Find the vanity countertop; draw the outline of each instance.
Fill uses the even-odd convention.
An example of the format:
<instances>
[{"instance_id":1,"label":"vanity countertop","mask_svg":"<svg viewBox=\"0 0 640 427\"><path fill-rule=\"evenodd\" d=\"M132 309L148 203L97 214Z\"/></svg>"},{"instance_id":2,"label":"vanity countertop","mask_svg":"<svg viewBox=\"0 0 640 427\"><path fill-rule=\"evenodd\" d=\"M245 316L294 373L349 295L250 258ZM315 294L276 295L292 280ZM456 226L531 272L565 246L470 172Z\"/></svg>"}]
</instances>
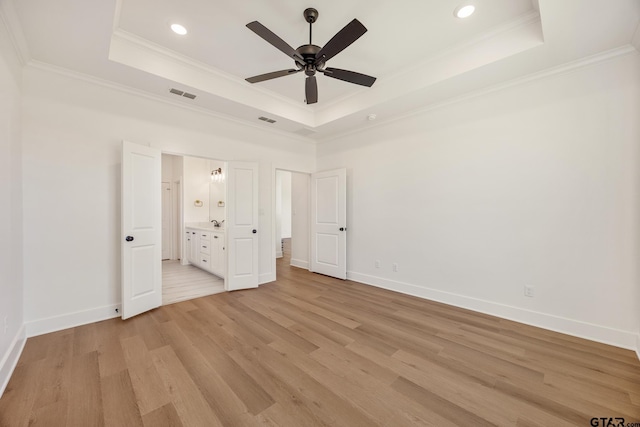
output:
<instances>
[{"instance_id":1,"label":"vanity countertop","mask_svg":"<svg viewBox=\"0 0 640 427\"><path fill-rule=\"evenodd\" d=\"M223 227L216 227L212 224L204 223L189 223L185 224L185 228L188 228L195 229L203 231L220 232L225 232L225 228Z\"/></svg>"}]
</instances>

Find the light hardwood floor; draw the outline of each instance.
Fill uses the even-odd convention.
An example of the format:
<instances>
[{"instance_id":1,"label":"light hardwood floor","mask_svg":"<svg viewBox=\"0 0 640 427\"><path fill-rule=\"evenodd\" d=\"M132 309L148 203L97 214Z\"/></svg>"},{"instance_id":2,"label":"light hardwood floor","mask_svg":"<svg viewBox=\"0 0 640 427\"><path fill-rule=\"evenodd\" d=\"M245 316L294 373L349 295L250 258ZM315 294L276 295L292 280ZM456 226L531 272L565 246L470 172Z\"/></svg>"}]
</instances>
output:
<instances>
[{"instance_id":1,"label":"light hardwood floor","mask_svg":"<svg viewBox=\"0 0 640 427\"><path fill-rule=\"evenodd\" d=\"M223 279L191 265L181 265L179 260L167 260L162 262L162 291L163 289L162 301L163 305L170 304L195 298L216 294L224 291L224 283Z\"/></svg>"},{"instance_id":2,"label":"light hardwood floor","mask_svg":"<svg viewBox=\"0 0 640 427\"><path fill-rule=\"evenodd\" d=\"M0 400L0 426L259 426L377 426L452 425L589 426L591 417L624 417L627 423L640 422L640 364L632 352L352 282L337 280L294 268L278 260L278 281L253 290L224 293L166 306L128 320L113 319L29 339L4 396Z\"/></svg>"}]
</instances>

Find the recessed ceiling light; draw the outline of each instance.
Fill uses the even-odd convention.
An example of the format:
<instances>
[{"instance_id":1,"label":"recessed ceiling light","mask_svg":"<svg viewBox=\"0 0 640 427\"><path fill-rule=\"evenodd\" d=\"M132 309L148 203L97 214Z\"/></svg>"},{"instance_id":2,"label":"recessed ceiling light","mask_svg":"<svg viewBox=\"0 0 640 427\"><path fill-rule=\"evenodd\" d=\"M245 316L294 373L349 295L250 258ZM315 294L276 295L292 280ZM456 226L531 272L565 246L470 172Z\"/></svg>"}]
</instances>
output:
<instances>
[{"instance_id":1,"label":"recessed ceiling light","mask_svg":"<svg viewBox=\"0 0 640 427\"><path fill-rule=\"evenodd\" d=\"M473 14L475 10L475 6L471 5L462 5L464 6L460 6L454 10L454 16L455 16L462 19L462 18L466 18Z\"/></svg>"},{"instance_id":2,"label":"recessed ceiling light","mask_svg":"<svg viewBox=\"0 0 640 427\"><path fill-rule=\"evenodd\" d=\"M172 23L171 28L176 34L182 35L186 35L187 33L187 29L183 26L179 24L173 24Z\"/></svg>"}]
</instances>

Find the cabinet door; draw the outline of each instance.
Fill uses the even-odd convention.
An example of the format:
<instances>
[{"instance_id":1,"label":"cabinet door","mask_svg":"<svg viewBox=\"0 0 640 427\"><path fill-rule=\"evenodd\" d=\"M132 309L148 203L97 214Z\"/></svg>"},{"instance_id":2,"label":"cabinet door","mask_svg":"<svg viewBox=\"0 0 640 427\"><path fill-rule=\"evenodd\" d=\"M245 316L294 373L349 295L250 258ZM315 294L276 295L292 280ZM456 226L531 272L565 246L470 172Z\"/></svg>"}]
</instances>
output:
<instances>
[{"instance_id":1,"label":"cabinet door","mask_svg":"<svg viewBox=\"0 0 640 427\"><path fill-rule=\"evenodd\" d=\"M185 230L185 242L184 246L185 250L185 254L184 255L187 261L191 262L192 258L193 258L191 248L191 233L188 229L186 232Z\"/></svg>"},{"instance_id":2,"label":"cabinet door","mask_svg":"<svg viewBox=\"0 0 640 427\"><path fill-rule=\"evenodd\" d=\"M191 230L190 252L191 258L189 258L189 261L193 264L197 266L199 266L200 265L199 258L200 253L199 248L199 243L198 234L195 230Z\"/></svg>"},{"instance_id":3,"label":"cabinet door","mask_svg":"<svg viewBox=\"0 0 640 427\"><path fill-rule=\"evenodd\" d=\"M223 235L218 233L211 233L211 239L210 268L211 272L217 275L221 276L222 267L220 254L224 243Z\"/></svg>"}]
</instances>

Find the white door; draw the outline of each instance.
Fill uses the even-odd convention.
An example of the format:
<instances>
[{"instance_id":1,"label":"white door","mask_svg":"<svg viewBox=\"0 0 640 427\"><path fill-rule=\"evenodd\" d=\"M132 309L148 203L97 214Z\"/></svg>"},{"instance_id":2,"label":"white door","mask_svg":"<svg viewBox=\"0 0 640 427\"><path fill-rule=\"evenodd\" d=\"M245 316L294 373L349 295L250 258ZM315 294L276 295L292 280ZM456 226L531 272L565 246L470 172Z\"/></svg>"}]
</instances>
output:
<instances>
[{"instance_id":1,"label":"white door","mask_svg":"<svg viewBox=\"0 0 640 427\"><path fill-rule=\"evenodd\" d=\"M172 194L170 182L161 182L162 202L162 260L172 259L173 250L172 245L173 241L172 230Z\"/></svg>"},{"instance_id":2,"label":"white door","mask_svg":"<svg viewBox=\"0 0 640 427\"><path fill-rule=\"evenodd\" d=\"M122 318L125 319L160 306L162 301L161 232L161 179L161 151L156 149L123 141L122 170Z\"/></svg>"},{"instance_id":3,"label":"white door","mask_svg":"<svg viewBox=\"0 0 640 427\"><path fill-rule=\"evenodd\" d=\"M312 174L311 193L311 271L346 280L346 168Z\"/></svg>"},{"instance_id":4,"label":"white door","mask_svg":"<svg viewBox=\"0 0 640 427\"><path fill-rule=\"evenodd\" d=\"M259 277L258 264L259 239L260 231L258 227L258 164L251 162L227 162L226 209L227 269L225 277L225 289L229 291L234 290L258 287Z\"/></svg>"}]
</instances>

